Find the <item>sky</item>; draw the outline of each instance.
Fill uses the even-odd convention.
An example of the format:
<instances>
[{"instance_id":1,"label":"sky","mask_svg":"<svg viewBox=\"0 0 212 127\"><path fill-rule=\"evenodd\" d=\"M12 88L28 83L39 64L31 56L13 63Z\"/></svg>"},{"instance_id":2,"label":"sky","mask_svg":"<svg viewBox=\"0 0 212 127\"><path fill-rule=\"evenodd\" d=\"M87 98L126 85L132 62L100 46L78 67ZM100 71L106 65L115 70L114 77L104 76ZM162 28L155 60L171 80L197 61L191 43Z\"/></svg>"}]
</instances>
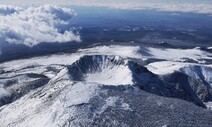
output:
<instances>
[{"instance_id":1,"label":"sky","mask_svg":"<svg viewBox=\"0 0 212 127\"><path fill-rule=\"evenodd\" d=\"M67 6L71 5L86 6L95 6L106 7L122 9L152 9L164 11L179 12L190 12L197 13L212 14L212 0L0 0L0 4L29 6L39 6L48 4L49 5L63 5Z\"/></svg>"},{"instance_id":2,"label":"sky","mask_svg":"<svg viewBox=\"0 0 212 127\"><path fill-rule=\"evenodd\" d=\"M0 3L3 4L8 4L29 5L33 5L50 4L64 5L79 4L87 5L92 4L115 4L117 3L128 4L137 3L135 4L152 3L190 3L195 4L193 3L204 4L212 4L212 1L210 0L0 0Z\"/></svg>"}]
</instances>

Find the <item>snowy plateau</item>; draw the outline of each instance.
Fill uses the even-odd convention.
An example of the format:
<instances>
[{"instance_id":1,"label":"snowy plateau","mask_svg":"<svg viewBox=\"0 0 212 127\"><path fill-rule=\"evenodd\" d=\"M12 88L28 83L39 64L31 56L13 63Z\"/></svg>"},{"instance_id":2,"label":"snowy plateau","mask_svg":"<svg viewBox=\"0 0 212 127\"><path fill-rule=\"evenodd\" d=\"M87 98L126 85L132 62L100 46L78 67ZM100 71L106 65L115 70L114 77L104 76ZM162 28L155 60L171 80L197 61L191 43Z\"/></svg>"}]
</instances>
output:
<instances>
[{"instance_id":1,"label":"snowy plateau","mask_svg":"<svg viewBox=\"0 0 212 127\"><path fill-rule=\"evenodd\" d=\"M147 126L170 127L176 126L183 127L195 126L200 127L211 127L212 123L212 114L211 110L212 106L212 54L210 48L204 50L199 48L181 50L181 49L146 47L139 46L111 45L106 46L102 45L88 48L80 49L73 53L67 53L34 57L26 59L22 59L6 62L0 64L0 127L64 127L97 126L101 127L105 126L136 127Z\"/></svg>"}]
</instances>

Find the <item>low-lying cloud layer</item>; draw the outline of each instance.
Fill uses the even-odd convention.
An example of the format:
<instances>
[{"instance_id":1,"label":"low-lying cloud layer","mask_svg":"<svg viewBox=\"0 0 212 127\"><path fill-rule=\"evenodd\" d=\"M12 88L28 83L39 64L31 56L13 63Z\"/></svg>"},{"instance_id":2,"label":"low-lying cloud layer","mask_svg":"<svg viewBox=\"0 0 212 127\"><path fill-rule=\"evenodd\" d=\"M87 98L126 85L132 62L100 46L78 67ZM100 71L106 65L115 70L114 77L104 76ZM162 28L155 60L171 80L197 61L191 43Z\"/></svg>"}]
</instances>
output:
<instances>
[{"instance_id":1,"label":"low-lying cloud layer","mask_svg":"<svg viewBox=\"0 0 212 127\"><path fill-rule=\"evenodd\" d=\"M106 0L108 1L102 0L92 0L88 2L85 1L87 0L80 0L76 2L74 2L75 0L69 3L73 5L88 6L95 6L108 7L122 9L128 9L132 10L143 9L154 9L159 11L178 12L195 13L208 14L212 14L212 1L204 0L186 0L188 1L182 0L171 0L173 1L167 0L115 0L117 1L111 0Z\"/></svg>"},{"instance_id":2,"label":"low-lying cloud layer","mask_svg":"<svg viewBox=\"0 0 212 127\"><path fill-rule=\"evenodd\" d=\"M162 11L181 12L204 13L202 14L212 14L212 1L210 0L44 0L40 1L36 0L37 1L22 0L21 2L16 0L0 0L0 2L5 4L28 5L37 5L50 4L59 5L63 5L67 6L70 5L89 6L99 6L116 8L123 9L154 9Z\"/></svg>"},{"instance_id":3,"label":"low-lying cloud layer","mask_svg":"<svg viewBox=\"0 0 212 127\"><path fill-rule=\"evenodd\" d=\"M63 8L55 6L46 6L34 7L22 8L10 6L5 6L1 5L0 8L0 40L1 42L5 42L19 44L24 44L31 47L32 46L36 45L42 42L52 43L53 42L61 42L80 41L80 36L75 34L71 31L70 25L72 17L75 16L75 12L72 10L68 8Z\"/></svg>"}]
</instances>

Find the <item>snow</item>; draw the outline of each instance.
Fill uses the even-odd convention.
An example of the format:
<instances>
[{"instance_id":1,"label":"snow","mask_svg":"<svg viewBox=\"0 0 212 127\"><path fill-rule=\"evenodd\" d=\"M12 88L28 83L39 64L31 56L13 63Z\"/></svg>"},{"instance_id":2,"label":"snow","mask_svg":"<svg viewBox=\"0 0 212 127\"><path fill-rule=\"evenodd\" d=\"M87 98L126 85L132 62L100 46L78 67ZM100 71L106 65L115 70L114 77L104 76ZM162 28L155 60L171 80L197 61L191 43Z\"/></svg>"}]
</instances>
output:
<instances>
[{"instance_id":1,"label":"snow","mask_svg":"<svg viewBox=\"0 0 212 127\"><path fill-rule=\"evenodd\" d=\"M32 58L28 59L12 60L14 61L5 62L0 64L0 68L4 68L5 71L10 71L19 70L26 67L33 66L37 69L30 68L33 70L31 71L27 70L30 72L34 72L39 71L36 73L41 73L42 70L43 72L43 68L41 68L41 66L60 65L70 65L76 61L81 57L85 55L96 55L94 54L103 55L115 55L123 57L138 58L142 58L140 54L138 52L140 49L140 47L136 46L129 46L131 47L125 46L114 45L110 46L103 46L85 49L78 49L80 50L76 53L72 53L56 55L52 55L37 57Z\"/></svg>"},{"instance_id":2,"label":"snow","mask_svg":"<svg viewBox=\"0 0 212 127\"><path fill-rule=\"evenodd\" d=\"M212 110L212 102L205 102L205 104L207 108L207 109Z\"/></svg>"},{"instance_id":3,"label":"snow","mask_svg":"<svg viewBox=\"0 0 212 127\"><path fill-rule=\"evenodd\" d=\"M13 81L16 86L18 85L16 84L22 83L34 81L40 78L31 78L26 75L19 75L21 76L10 77L4 78L6 79L1 79L0 82L2 84L6 84L6 82L11 81ZM11 87L13 86L8 86Z\"/></svg>"},{"instance_id":4,"label":"snow","mask_svg":"<svg viewBox=\"0 0 212 127\"><path fill-rule=\"evenodd\" d=\"M23 125L25 124L20 125L19 122L19 120L22 119L24 120L24 117L28 116L28 117L25 121L26 122L30 122L26 120L30 120L31 115L27 115L30 114L34 114L37 112L35 111L38 105L41 104L41 100L33 98L34 99L27 99L21 98L21 99L4 108L4 110L0 115L1 118L0 121L2 127L10 127L15 126L19 127L23 126L27 126L27 124ZM39 118L40 117L42 119L41 115L37 114ZM13 121L13 123L11 123L9 122ZM9 126L8 123L10 123L11 124ZM16 119L19 118L21 119Z\"/></svg>"},{"instance_id":5,"label":"snow","mask_svg":"<svg viewBox=\"0 0 212 127\"><path fill-rule=\"evenodd\" d=\"M56 76L51 79L51 82L54 82L58 80L65 79L69 79L68 70L66 67L60 70L60 71Z\"/></svg>"},{"instance_id":6,"label":"snow","mask_svg":"<svg viewBox=\"0 0 212 127\"><path fill-rule=\"evenodd\" d=\"M164 125L161 127L168 127L168 125Z\"/></svg>"},{"instance_id":7,"label":"snow","mask_svg":"<svg viewBox=\"0 0 212 127\"><path fill-rule=\"evenodd\" d=\"M212 47L208 47L207 49L212 49Z\"/></svg>"},{"instance_id":8,"label":"snow","mask_svg":"<svg viewBox=\"0 0 212 127\"><path fill-rule=\"evenodd\" d=\"M71 90L66 90L64 91L66 94L62 96L62 99L65 103L65 107L70 107L76 105L78 105L84 103L89 103L90 98L92 98L95 94L96 90L97 92L98 86L98 85L90 83L79 83L81 82L74 84L71 88Z\"/></svg>"},{"instance_id":9,"label":"snow","mask_svg":"<svg viewBox=\"0 0 212 127\"><path fill-rule=\"evenodd\" d=\"M167 49L159 48L154 48L150 47L149 49L148 47L149 52L152 56L151 58L163 59L171 61L176 61L183 62L187 60L185 59L193 59L193 60L198 62L200 63L204 63L203 59L208 59L212 60L212 57L210 57L210 53L203 51L197 48L191 49L177 49L165 48Z\"/></svg>"},{"instance_id":10,"label":"snow","mask_svg":"<svg viewBox=\"0 0 212 127\"><path fill-rule=\"evenodd\" d=\"M129 104L125 103L122 103L121 107L125 110L133 111L131 110L133 109L131 109Z\"/></svg>"},{"instance_id":11,"label":"snow","mask_svg":"<svg viewBox=\"0 0 212 127\"><path fill-rule=\"evenodd\" d=\"M88 82L96 82L101 84L110 85L129 85L127 84L131 85L133 84L132 79L132 74L131 70L129 70L128 66L123 65L119 65L121 66L109 67L106 69L104 69L100 72L93 73L89 74L87 74L85 81Z\"/></svg>"},{"instance_id":12,"label":"snow","mask_svg":"<svg viewBox=\"0 0 212 127\"><path fill-rule=\"evenodd\" d=\"M130 70L128 60L118 56L98 55L86 55L74 63L68 68L70 72L71 73L69 73L72 80L77 81L81 80L87 82L92 82L100 84L109 85L131 85L133 84L132 71ZM76 78L76 70L78 73Z\"/></svg>"},{"instance_id":13,"label":"snow","mask_svg":"<svg viewBox=\"0 0 212 127\"><path fill-rule=\"evenodd\" d=\"M129 69L128 60L124 60L123 64L110 64L109 60L105 59L102 61L98 61L100 64L96 70L85 74L85 81L71 81L69 75L69 71L66 65L70 65L79 60L81 56L90 54L119 55L114 57L115 61L119 61L121 57L128 58L140 58L144 59L148 56L143 56L138 53L140 49L139 47L105 46L80 50L76 53L59 55L53 55L46 57L38 57L30 59L18 60L0 64L5 70L17 70L17 74L29 72L45 74L51 76L51 81L42 88L32 91L14 102L0 109L0 118L1 127L14 127L12 126L21 127L52 127L63 126L70 120L75 119L75 123L70 123L70 126L76 126L79 122L83 123L89 121L88 115L90 112L81 105L89 105L90 99L98 95L101 86L106 85L111 85L115 86L122 85L133 85L132 71ZM204 79L210 83L212 82L211 65L206 65L190 63L182 63L184 56L179 53L176 56L178 49L174 50L161 51L161 49L150 49L150 53L153 57L161 59L167 59L167 61L154 62L146 66L153 73L162 75L171 73L175 71L181 71L197 79L201 76L197 72L196 67L200 68L201 73L204 77ZM93 112L97 114L101 114L110 107L115 107L120 106L121 109L127 111L132 111L129 104L117 96L112 96L101 101L104 104ZM201 56L197 56L196 51L197 49L192 49L192 51L188 50L186 55L191 55L193 59L198 60ZM33 80L24 75L15 77L21 82L27 82ZM0 88L0 97L10 96L10 94L5 88ZM47 71L47 68L52 66L59 70L59 72L55 72ZM161 106L165 103L158 100L156 105ZM211 103L207 102L206 106L210 109ZM30 66L36 66L32 68L22 69ZM201 53L202 56L207 57L207 54ZM16 73L12 74L7 74L8 78ZM175 59L171 59L171 58L173 54Z\"/></svg>"},{"instance_id":14,"label":"snow","mask_svg":"<svg viewBox=\"0 0 212 127\"><path fill-rule=\"evenodd\" d=\"M39 92L41 93L33 92L23 97L11 104L4 108L4 109L0 114L1 120L0 118L1 127L10 127L14 126L18 127L22 127L24 126L29 127L33 126L34 127L58 127L58 125L62 125L66 122L64 121L67 120L72 116L79 113L77 109L77 105L83 104L85 103L89 103L90 98L91 98L97 94L99 87L99 85L92 84L86 83L79 83L81 82L74 84L74 83L67 80L62 80L64 81L56 82L55 84L47 85L47 86ZM50 95L54 96L51 101L50 99L49 101L49 95ZM41 97L39 96L41 96L40 94L46 95ZM56 87L60 87L61 88L56 88ZM60 92L60 94L57 93Z\"/></svg>"},{"instance_id":15,"label":"snow","mask_svg":"<svg viewBox=\"0 0 212 127\"><path fill-rule=\"evenodd\" d=\"M85 49L80 49L79 52L84 54L91 55L115 55L120 56L126 58L143 58L140 56L142 55L138 53L140 49L140 47L138 46L125 46L115 45L112 45L108 46L99 46L91 48Z\"/></svg>"},{"instance_id":16,"label":"snow","mask_svg":"<svg viewBox=\"0 0 212 127\"><path fill-rule=\"evenodd\" d=\"M56 64L57 65L70 65L81 57L85 55L111 55L120 56L124 58L135 58L143 60L146 60L150 58L163 59L163 60L172 61L185 62L187 58L188 59L192 59L197 62L202 63L204 63L204 59L207 59L212 60L212 57L210 57L211 54L207 52L201 50L197 48L191 49L177 49L165 48L167 49L159 48L152 48L154 47L144 48L144 49L149 55L147 56L143 54L139 51L143 50L138 46L127 46L115 45L112 45L108 46L100 46L89 48L83 49L79 49L76 53L68 54L52 55L40 57L36 57L28 59L23 59L11 61L0 64L0 67L5 68L8 70L14 70L22 68L28 66L30 66L35 65L33 66L46 65L44 66Z\"/></svg>"},{"instance_id":17,"label":"snow","mask_svg":"<svg viewBox=\"0 0 212 127\"><path fill-rule=\"evenodd\" d=\"M192 49L179 49L147 48L143 48L149 55L142 54L140 46L128 46L112 45L110 46L99 46L91 48L83 49L78 50L76 53L45 56L11 61L0 64L0 68L8 72L0 75L1 78L5 77L8 79L1 79L0 82L4 84L5 81L9 79L16 79L20 82L27 82L35 80L35 78L31 79L24 74L29 73L35 73L45 75L52 79L49 83L41 88L31 91L16 101L6 106L0 107L0 118L1 127L11 127L15 126L20 127L45 127L55 127L64 125L69 119L78 118L74 121L79 121L84 122L89 119L85 116L78 119L79 115L89 113L86 109L82 108L83 106L79 107L79 105L89 105L90 99L98 95L100 88L105 85L114 85L109 87L114 87L120 85L133 85L133 72L129 68L129 63L127 58L135 58L141 60L147 60L151 58L162 59L164 61L153 62L145 66L152 72L159 75L163 75L171 73L175 71L180 71L196 79L202 78L212 86L212 64L207 65L203 63L204 59L210 59L211 61L210 53L203 51L198 48ZM103 61L97 61L99 64L97 68L88 68L88 72L84 74L84 81L70 81L69 68L67 68L85 55L113 55L116 62L123 58L124 62L120 64L111 64L111 59L103 59ZM122 110L132 111L131 106L118 96L113 96L102 100L103 105L94 112L100 114L105 111L109 107L113 107L120 106ZM0 97L10 96L9 91L3 88L0 88ZM198 61L195 63L186 61L186 57ZM162 106L165 102L157 101L158 106ZM54 68L58 71L48 70L49 66ZM210 110L211 104L209 101L206 105ZM21 74L21 76L17 76L17 74ZM108 94L106 90L104 94ZM89 63L85 62L87 66ZM146 78L142 79L146 81Z\"/></svg>"},{"instance_id":18,"label":"snow","mask_svg":"<svg viewBox=\"0 0 212 127\"><path fill-rule=\"evenodd\" d=\"M149 70L154 73L157 74L162 75L172 73L177 70L178 70L183 67L186 66L190 65L186 63L177 62L165 61L159 61L161 62L157 62L151 63L146 66L148 69Z\"/></svg>"},{"instance_id":19,"label":"snow","mask_svg":"<svg viewBox=\"0 0 212 127\"><path fill-rule=\"evenodd\" d=\"M145 67L149 68L147 69L154 73L160 75L164 75L172 73L175 71L179 71L184 73L193 78L198 80L201 79L201 80L203 79L209 83L212 88L212 66L210 65L203 65L191 63L174 62L168 61L164 61L160 62L157 62L151 63Z\"/></svg>"},{"instance_id":20,"label":"snow","mask_svg":"<svg viewBox=\"0 0 212 127\"><path fill-rule=\"evenodd\" d=\"M38 57L36 57L28 59L23 59L11 61L0 64L0 67L7 68L9 69L7 70L17 69L32 65L47 65L45 66L50 65L56 64L55 65L59 64L64 65L69 65L71 64L80 58L83 55L77 54L61 54L59 55L53 55Z\"/></svg>"},{"instance_id":21,"label":"snow","mask_svg":"<svg viewBox=\"0 0 212 127\"><path fill-rule=\"evenodd\" d=\"M196 78L194 79L201 80L203 79L208 82L212 89L212 68L207 66L187 66L189 67L184 67L179 70L182 72L183 72L191 77Z\"/></svg>"},{"instance_id":22,"label":"snow","mask_svg":"<svg viewBox=\"0 0 212 127\"><path fill-rule=\"evenodd\" d=\"M117 101L119 98L120 97L110 97L106 99L106 104L109 108L109 106L114 107L115 106Z\"/></svg>"},{"instance_id":23,"label":"snow","mask_svg":"<svg viewBox=\"0 0 212 127\"><path fill-rule=\"evenodd\" d=\"M0 100L2 98L11 96L11 93L5 89L4 88L0 88Z\"/></svg>"}]
</instances>

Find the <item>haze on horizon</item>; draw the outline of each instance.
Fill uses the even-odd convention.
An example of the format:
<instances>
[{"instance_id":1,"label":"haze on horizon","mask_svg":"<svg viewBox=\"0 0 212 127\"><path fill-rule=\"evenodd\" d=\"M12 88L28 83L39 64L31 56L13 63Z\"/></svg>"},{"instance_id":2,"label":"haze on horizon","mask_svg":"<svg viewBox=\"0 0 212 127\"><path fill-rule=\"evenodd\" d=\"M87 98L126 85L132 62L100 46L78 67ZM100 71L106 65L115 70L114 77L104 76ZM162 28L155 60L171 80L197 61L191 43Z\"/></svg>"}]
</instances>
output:
<instances>
[{"instance_id":1,"label":"haze on horizon","mask_svg":"<svg viewBox=\"0 0 212 127\"><path fill-rule=\"evenodd\" d=\"M102 0L68 0L41 0L43 1L37 0L10 0L4 1L6 0L0 0L0 3L3 4L21 5L41 5L46 4L63 5L74 5L76 4L81 5L88 5L92 4L95 5L103 4L101 5L116 4L138 4L155 3L161 3L172 4L176 3L189 4L212 4L212 1L208 0L175 0L169 1L171 0L115 0L117 1L111 0L106 0L108 1Z\"/></svg>"},{"instance_id":2,"label":"haze on horizon","mask_svg":"<svg viewBox=\"0 0 212 127\"><path fill-rule=\"evenodd\" d=\"M37 0L10 0L4 1L6 0L0 0L0 4L3 5L25 6L34 6L49 5L68 6L74 6L72 5L81 6L90 6L105 7L121 9L153 9L161 11L176 12L188 12L206 14L212 14L212 1L208 0L172 0L174 1L166 0L115 0L117 1L111 0L106 0L108 1L100 0L51 0L41 0L43 1Z\"/></svg>"}]
</instances>

